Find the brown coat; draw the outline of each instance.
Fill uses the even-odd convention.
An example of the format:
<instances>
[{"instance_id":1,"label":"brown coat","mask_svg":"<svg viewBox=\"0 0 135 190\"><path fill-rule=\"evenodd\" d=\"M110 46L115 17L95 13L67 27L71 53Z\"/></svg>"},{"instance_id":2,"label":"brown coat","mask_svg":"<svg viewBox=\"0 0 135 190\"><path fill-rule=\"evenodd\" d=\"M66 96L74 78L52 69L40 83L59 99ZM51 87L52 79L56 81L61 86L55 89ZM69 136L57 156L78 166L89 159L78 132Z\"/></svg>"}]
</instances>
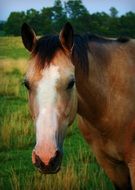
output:
<instances>
[{"instance_id":1,"label":"brown coat","mask_svg":"<svg viewBox=\"0 0 135 190\"><path fill-rule=\"evenodd\" d=\"M100 44L96 42L89 43L90 52L89 53L89 74L90 75L86 76L80 71L80 67L76 69L76 79L79 103L78 104L79 122L79 126L85 138L92 148L100 165L102 166L107 174L116 186L118 189L125 190L131 189L130 182L133 188L135 190L135 42L131 40L129 42L123 43L118 43L120 42L105 44ZM129 176L131 177L131 181L130 181Z\"/></svg>"}]
</instances>

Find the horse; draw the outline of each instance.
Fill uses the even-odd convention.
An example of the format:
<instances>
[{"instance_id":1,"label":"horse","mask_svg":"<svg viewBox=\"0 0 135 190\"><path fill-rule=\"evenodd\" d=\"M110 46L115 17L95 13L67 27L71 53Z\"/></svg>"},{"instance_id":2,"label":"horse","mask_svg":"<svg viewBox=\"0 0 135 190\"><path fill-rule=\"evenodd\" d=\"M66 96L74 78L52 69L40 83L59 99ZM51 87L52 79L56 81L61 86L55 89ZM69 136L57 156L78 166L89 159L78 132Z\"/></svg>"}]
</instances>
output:
<instances>
[{"instance_id":1,"label":"horse","mask_svg":"<svg viewBox=\"0 0 135 190\"><path fill-rule=\"evenodd\" d=\"M36 145L32 152L32 161L39 171L45 174L51 174L56 173L60 170L60 166L62 161L63 143L67 129L73 122L78 113L78 126L88 144L89 143L98 162L112 182L117 190L135 190L135 42L133 39L125 38L112 39L98 36L90 33L82 35L75 34L71 24L68 21L63 27L58 35L47 35L37 38L33 29L25 23L22 25L21 32L22 40L25 47L30 53L30 58L28 62L28 69L25 77L24 84L28 90L29 94L29 100L30 110L36 129Z\"/></svg>"}]
</instances>

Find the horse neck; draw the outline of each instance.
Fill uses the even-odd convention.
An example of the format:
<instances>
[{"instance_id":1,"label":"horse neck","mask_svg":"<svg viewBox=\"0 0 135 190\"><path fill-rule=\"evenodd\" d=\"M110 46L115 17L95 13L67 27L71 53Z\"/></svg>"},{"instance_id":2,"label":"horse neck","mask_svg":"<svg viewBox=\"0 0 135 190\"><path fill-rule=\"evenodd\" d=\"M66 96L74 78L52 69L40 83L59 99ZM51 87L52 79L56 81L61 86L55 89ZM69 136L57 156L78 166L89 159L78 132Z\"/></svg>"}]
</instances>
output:
<instances>
[{"instance_id":1,"label":"horse neck","mask_svg":"<svg viewBox=\"0 0 135 190\"><path fill-rule=\"evenodd\" d=\"M90 44L90 53L88 54L89 60L89 73L87 77L82 71L80 67L76 67L76 81L78 96L78 113L90 122L95 126L102 125L119 126L126 122L123 116L125 114L125 110L129 110L130 116L126 116L129 118L132 117L132 113L134 109L134 103L133 105L135 95L135 91L133 87L134 75L134 61L135 57L133 52L135 48L134 43L123 44L119 43L115 43L99 44ZM116 113L116 107L117 109L117 116L113 117Z\"/></svg>"},{"instance_id":2,"label":"horse neck","mask_svg":"<svg viewBox=\"0 0 135 190\"><path fill-rule=\"evenodd\" d=\"M92 123L96 121L97 122L101 119L104 112L104 110L106 106L107 95L105 87L106 79L106 66L108 63L108 56L102 47L97 47L97 49L92 49L93 53L88 53L89 63L89 72L88 76L84 73L82 72L80 67L76 68L76 81L78 96L78 114L79 114L86 119Z\"/></svg>"}]
</instances>

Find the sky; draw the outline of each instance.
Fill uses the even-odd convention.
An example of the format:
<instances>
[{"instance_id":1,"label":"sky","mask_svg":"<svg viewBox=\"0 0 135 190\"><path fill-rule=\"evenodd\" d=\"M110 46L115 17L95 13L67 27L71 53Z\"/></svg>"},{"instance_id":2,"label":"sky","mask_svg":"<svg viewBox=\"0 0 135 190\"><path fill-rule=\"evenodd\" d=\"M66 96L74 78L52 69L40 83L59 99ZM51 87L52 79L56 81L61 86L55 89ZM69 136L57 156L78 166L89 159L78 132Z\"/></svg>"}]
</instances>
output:
<instances>
[{"instance_id":1,"label":"sky","mask_svg":"<svg viewBox=\"0 0 135 190\"><path fill-rule=\"evenodd\" d=\"M25 11L29 9L33 8L37 10L41 10L44 7L49 7L54 5L54 1L56 0L0 0L0 20L6 20L11 12L16 11ZM125 14L125 13L130 11L135 12L135 0L82 0L82 1L84 5L90 13L99 12L105 11L103 12L109 13L109 11L110 7L114 7L119 11L119 15ZM64 0L61 1L64 2Z\"/></svg>"}]
</instances>

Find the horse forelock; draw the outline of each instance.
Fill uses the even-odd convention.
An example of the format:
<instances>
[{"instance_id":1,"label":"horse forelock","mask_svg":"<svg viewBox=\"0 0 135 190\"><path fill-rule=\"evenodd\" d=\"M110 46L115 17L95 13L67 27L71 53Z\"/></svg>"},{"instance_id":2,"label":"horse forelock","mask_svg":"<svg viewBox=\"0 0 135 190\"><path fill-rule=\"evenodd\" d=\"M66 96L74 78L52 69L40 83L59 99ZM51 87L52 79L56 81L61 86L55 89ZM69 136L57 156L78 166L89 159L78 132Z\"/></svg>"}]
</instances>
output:
<instances>
[{"instance_id":1,"label":"horse forelock","mask_svg":"<svg viewBox=\"0 0 135 190\"><path fill-rule=\"evenodd\" d=\"M60 43L59 38L57 35L47 35L49 36L44 36L38 39L33 50L31 55L32 57L36 57L37 59L37 63L36 63L39 67L40 68L44 68L45 66L49 66L57 51L61 49L62 49L62 47Z\"/></svg>"},{"instance_id":2,"label":"horse forelock","mask_svg":"<svg viewBox=\"0 0 135 190\"><path fill-rule=\"evenodd\" d=\"M65 53L66 54L60 42L59 37L58 35L47 35L49 36L44 36L38 39L32 52L31 56L32 58L36 58L36 63L38 67L39 68L43 69L45 66L49 66L52 62L52 60L55 56L57 52L62 50L64 54ZM89 48L88 47L88 43L86 38L82 37L79 35L75 35L74 38L74 44L72 52L70 55L71 55L72 62L76 67L76 65L80 65L80 66L85 73L89 72L88 71L88 66L89 62L87 53Z\"/></svg>"}]
</instances>

